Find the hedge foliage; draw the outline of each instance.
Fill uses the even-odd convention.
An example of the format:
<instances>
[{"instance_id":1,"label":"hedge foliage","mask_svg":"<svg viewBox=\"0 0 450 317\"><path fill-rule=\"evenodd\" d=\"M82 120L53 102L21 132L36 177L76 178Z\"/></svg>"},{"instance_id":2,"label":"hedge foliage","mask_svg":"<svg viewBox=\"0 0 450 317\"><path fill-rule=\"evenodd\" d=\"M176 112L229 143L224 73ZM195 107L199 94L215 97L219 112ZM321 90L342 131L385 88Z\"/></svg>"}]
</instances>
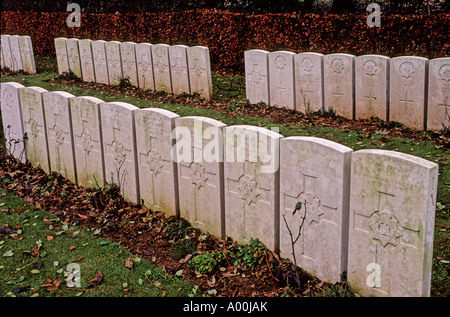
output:
<instances>
[{"instance_id":1,"label":"hedge foliage","mask_svg":"<svg viewBox=\"0 0 450 317\"><path fill-rule=\"evenodd\" d=\"M201 45L210 47L211 61L213 70L235 73L242 73L244 69L244 51L249 49L286 50L297 52L311 51L325 54L341 52L359 55L372 53L390 56L415 55L430 58L449 56L450 46L448 39L448 31L450 27L450 14L422 15L403 16L399 15L382 16L380 28L368 27L366 23L367 15L351 14L347 15L282 13L257 15L205 9L180 12L129 14L81 14L81 28L69 28L66 23L69 13L46 12L1 12L1 33L7 34L30 35L33 41L34 53L38 55L50 56L55 54L53 38L62 36L67 37L157 43L195 45Z\"/></svg>"}]
</instances>

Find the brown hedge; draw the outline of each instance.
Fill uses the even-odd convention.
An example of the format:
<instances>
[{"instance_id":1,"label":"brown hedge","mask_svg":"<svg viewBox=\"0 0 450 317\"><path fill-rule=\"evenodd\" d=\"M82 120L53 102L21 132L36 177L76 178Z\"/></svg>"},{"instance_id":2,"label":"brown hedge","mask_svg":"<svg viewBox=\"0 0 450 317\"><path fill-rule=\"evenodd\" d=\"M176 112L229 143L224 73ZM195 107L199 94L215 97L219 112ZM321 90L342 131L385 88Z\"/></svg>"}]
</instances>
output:
<instances>
[{"instance_id":1,"label":"brown hedge","mask_svg":"<svg viewBox=\"0 0 450 317\"><path fill-rule=\"evenodd\" d=\"M331 53L342 52L358 55L372 53L390 56L407 55L415 55L430 58L449 56L450 46L447 35L450 28L450 14L400 16L396 15L382 16L380 28L369 28L366 24L366 16L353 14L345 15L325 15L288 13L255 15L213 10L194 10L182 12L130 14L81 14L81 28L69 28L66 24L67 13L27 12L1 12L1 33L6 34L28 35L32 37L35 55L55 55L53 39L58 36L110 40L192 45L204 45L210 48L212 69L242 74L244 68L243 57L244 50L256 48L272 51L277 50L288 50L296 52L311 51L327 54Z\"/></svg>"}]
</instances>

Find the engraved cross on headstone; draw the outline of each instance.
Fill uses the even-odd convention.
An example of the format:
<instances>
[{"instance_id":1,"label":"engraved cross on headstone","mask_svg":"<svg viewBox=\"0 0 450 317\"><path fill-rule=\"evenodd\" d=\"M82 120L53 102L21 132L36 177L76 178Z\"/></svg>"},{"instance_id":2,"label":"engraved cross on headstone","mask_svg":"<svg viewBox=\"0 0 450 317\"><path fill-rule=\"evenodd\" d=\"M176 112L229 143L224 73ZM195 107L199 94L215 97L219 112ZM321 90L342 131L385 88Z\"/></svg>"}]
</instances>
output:
<instances>
[{"instance_id":1,"label":"engraved cross on headstone","mask_svg":"<svg viewBox=\"0 0 450 317\"><path fill-rule=\"evenodd\" d=\"M308 226L315 226L319 225L324 221L338 225L332 221L327 216L337 210L337 207L327 203L324 203L324 198L317 195L318 190L317 185L317 176L310 175L302 173L303 190L295 196L287 193L284 194L284 204L283 209L285 213L292 213L296 207L297 203L301 202L301 209L297 213L301 218L305 217L305 224ZM315 260L314 250L309 248L309 246L305 244L305 234L302 233L301 240L301 255L310 259ZM307 229L303 228L304 232Z\"/></svg>"},{"instance_id":2,"label":"engraved cross on headstone","mask_svg":"<svg viewBox=\"0 0 450 317\"><path fill-rule=\"evenodd\" d=\"M194 208L194 215L186 215L185 219L186 217L193 223L195 227L201 227L205 225L199 220L198 211L198 201L200 193L205 190L207 186L211 186L208 182L212 176L216 176L216 173L209 170L208 165L212 163L203 164L199 162L181 162L180 165L181 177L189 180L192 184L194 191L193 196ZM216 185L211 184L212 187Z\"/></svg>"}]
</instances>

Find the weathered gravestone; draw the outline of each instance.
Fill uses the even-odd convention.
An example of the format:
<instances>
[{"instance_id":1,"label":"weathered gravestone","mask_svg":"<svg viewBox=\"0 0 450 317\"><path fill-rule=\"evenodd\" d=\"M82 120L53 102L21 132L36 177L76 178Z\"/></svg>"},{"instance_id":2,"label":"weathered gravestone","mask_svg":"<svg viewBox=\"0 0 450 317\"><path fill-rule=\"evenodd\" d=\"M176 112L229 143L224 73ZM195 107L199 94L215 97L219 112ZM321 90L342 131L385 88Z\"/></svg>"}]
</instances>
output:
<instances>
[{"instance_id":1,"label":"weathered gravestone","mask_svg":"<svg viewBox=\"0 0 450 317\"><path fill-rule=\"evenodd\" d=\"M450 58L439 58L429 61L428 99L427 129L432 130L442 130L440 129L450 128Z\"/></svg>"},{"instance_id":2,"label":"weathered gravestone","mask_svg":"<svg viewBox=\"0 0 450 317\"><path fill-rule=\"evenodd\" d=\"M67 38L59 37L61 38L56 38L54 39L57 62L58 68L58 72L60 75L69 71L69 65L67 52L66 43Z\"/></svg>"},{"instance_id":3,"label":"weathered gravestone","mask_svg":"<svg viewBox=\"0 0 450 317\"><path fill-rule=\"evenodd\" d=\"M123 77L128 79L132 86L138 87L138 80L137 69L136 56L135 49L136 43L132 42L126 42L120 44L121 59L122 63Z\"/></svg>"},{"instance_id":4,"label":"weathered gravestone","mask_svg":"<svg viewBox=\"0 0 450 317\"><path fill-rule=\"evenodd\" d=\"M251 238L258 239L268 248L272 250L279 250L279 143L282 135L264 128L242 125L244 126L233 126L224 128L224 139L225 149L224 153L225 213L225 234L239 243L248 243Z\"/></svg>"},{"instance_id":5,"label":"weathered gravestone","mask_svg":"<svg viewBox=\"0 0 450 317\"><path fill-rule=\"evenodd\" d=\"M224 233L223 163L223 141L222 128L226 125L214 119L200 117L184 117L175 119L175 130L173 136L176 140L175 147L178 173L180 216L189 221L193 226L218 237L222 237Z\"/></svg>"},{"instance_id":6,"label":"weathered gravestone","mask_svg":"<svg viewBox=\"0 0 450 317\"><path fill-rule=\"evenodd\" d=\"M152 44L146 43L138 43L135 48L136 50L137 69L138 73L138 79L139 87L144 90L155 90L153 70L152 53Z\"/></svg>"},{"instance_id":7,"label":"weathered gravestone","mask_svg":"<svg viewBox=\"0 0 450 317\"><path fill-rule=\"evenodd\" d=\"M293 263L297 262L298 266L324 281L332 283L339 282L342 274L347 268L349 199L351 158L352 152L350 148L331 141L314 137L289 137L281 140L280 155L280 245L281 255L290 259Z\"/></svg>"},{"instance_id":8,"label":"weathered gravestone","mask_svg":"<svg viewBox=\"0 0 450 317\"><path fill-rule=\"evenodd\" d=\"M20 71L18 70L23 70L23 67L22 58L20 50L19 39L20 37L17 35L13 35L9 37L10 50L11 54L12 67L11 70L15 72Z\"/></svg>"},{"instance_id":9,"label":"weathered gravestone","mask_svg":"<svg viewBox=\"0 0 450 317\"><path fill-rule=\"evenodd\" d=\"M348 119L353 119L354 113L354 64L355 56L348 54L330 54L324 56L324 110L327 111L333 110L335 114Z\"/></svg>"},{"instance_id":10,"label":"weathered gravestone","mask_svg":"<svg viewBox=\"0 0 450 317\"><path fill-rule=\"evenodd\" d=\"M96 82L93 57L92 50L92 41L89 39L83 39L78 42L79 46L79 50L81 67L83 79L83 81L88 82Z\"/></svg>"},{"instance_id":11,"label":"weathered gravestone","mask_svg":"<svg viewBox=\"0 0 450 317\"><path fill-rule=\"evenodd\" d=\"M69 99L74 97L73 95L62 91L56 91L54 92L47 92L43 93L43 100L46 122L50 167L50 172L56 172L76 184L76 171L71 118Z\"/></svg>"},{"instance_id":12,"label":"weathered gravestone","mask_svg":"<svg viewBox=\"0 0 450 317\"><path fill-rule=\"evenodd\" d=\"M212 99L213 93L212 80L209 48L202 46L196 46L192 47L188 47L187 51L189 70L189 78L191 94L199 93L201 97L207 100Z\"/></svg>"},{"instance_id":13,"label":"weathered gravestone","mask_svg":"<svg viewBox=\"0 0 450 317\"><path fill-rule=\"evenodd\" d=\"M75 38L71 38L66 40L67 55L68 59L69 70L73 72L78 78L82 79L83 77L81 65L80 55L79 48L79 40Z\"/></svg>"},{"instance_id":14,"label":"weathered gravestone","mask_svg":"<svg viewBox=\"0 0 450 317\"><path fill-rule=\"evenodd\" d=\"M323 54L315 53L299 53L294 56L295 70L295 83L296 105L296 110L305 113L320 111L323 111Z\"/></svg>"},{"instance_id":15,"label":"weathered gravestone","mask_svg":"<svg viewBox=\"0 0 450 317\"><path fill-rule=\"evenodd\" d=\"M92 46L93 62L96 82L109 85L108 67L106 53L105 41L101 40L97 40L92 42Z\"/></svg>"},{"instance_id":16,"label":"weathered gravestone","mask_svg":"<svg viewBox=\"0 0 450 317\"><path fill-rule=\"evenodd\" d=\"M24 72L28 73L29 74L34 74L36 73L36 69L34 55L31 37L27 36L20 36L19 40L19 44L21 53L23 68Z\"/></svg>"},{"instance_id":17,"label":"weathered gravestone","mask_svg":"<svg viewBox=\"0 0 450 317\"><path fill-rule=\"evenodd\" d=\"M295 88L294 65L294 57L295 53L284 51L269 52L269 76L270 98L270 105L282 108L283 107L290 109L295 109Z\"/></svg>"},{"instance_id":18,"label":"weathered gravestone","mask_svg":"<svg viewBox=\"0 0 450 317\"><path fill-rule=\"evenodd\" d=\"M172 131L175 126L175 118L180 116L167 110L161 109L146 108L135 111L136 140L138 155L138 162L140 194L142 204L154 211L162 211L168 216L178 216L178 183L176 162L172 158L172 152L174 141L172 138Z\"/></svg>"},{"instance_id":19,"label":"weathered gravestone","mask_svg":"<svg viewBox=\"0 0 450 317\"><path fill-rule=\"evenodd\" d=\"M388 57L377 55L362 55L355 58L355 119L369 119L372 117L376 117L386 121L388 120L389 92L389 64L390 58Z\"/></svg>"},{"instance_id":20,"label":"weathered gravestone","mask_svg":"<svg viewBox=\"0 0 450 317\"><path fill-rule=\"evenodd\" d=\"M24 131L26 135L25 144L27 159L34 167L41 167L42 170L48 174L50 173L50 169L47 138L46 125L42 97L42 93L47 92L45 89L38 87L27 87L19 89L20 100L22 109L22 115Z\"/></svg>"},{"instance_id":21,"label":"weathered gravestone","mask_svg":"<svg viewBox=\"0 0 450 317\"><path fill-rule=\"evenodd\" d=\"M152 51L153 67L154 75L155 91L163 91L167 93L172 93L171 74L170 70L169 51L169 45L163 44L152 45Z\"/></svg>"},{"instance_id":22,"label":"weathered gravestone","mask_svg":"<svg viewBox=\"0 0 450 317\"><path fill-rule=\"evenodd\" d=\"M177 95L185 93L190 94L189 75L188 71L187 50L187 46L183 45L174 45L169 47L169 52L170 66L172 82L172 89L173 93Z\"/></svg>"},{"instance_id":23,"label":"weathered gravestone","mask_svg":"<svg viewBox=\"0 0 450 317\"><path fill-rule=\"evenodd\" d=\"M5 146L8 154L9 154L21 162L26 162L26 156L24 144L24 135L21 105L19 95L19 90L25 86L12 82L8 83L1 83L1 103L0 105L3 129L5 141Z\"/></svg>"},{"instance_id":24,"label":"weathered gravestone","mask_svg":"<svg viewBox=\"0 0 450 317\"><path fill-rule=\"evenodd\" d=\"M5 68L3 53L1 46L1 40L0 43L0 68L3 69Z\"/></svg>"},{"instance_id":25,"label":"weathered gravestone","mask_svg":"<svg viewBox=\"0 0 450 317\"><path fill-rule=\"evenodd\" d=\"M93 97L83 96L70 99L70 105L72 122L77 178L77 184L84 187L101 188L105 186L105 178L103 146L103 141L100 122L100 114L99 107L104 101Z\"/></svg>"},{"instance_id":26,"label":"weathered gravestone","mask_svg":"<svg viewBox=\"0 0 450 317\"><path fill-rule=\"evenodd\" d=\"M3 35L5 34L1 35L1 44L3 64L4 65L3 67L7 68L10 70L12 70L13 65L12 60L10 46L10 35Z\"/></svg>"},{"instance_id":27,"label":"weathered gravestone","mask_svg":"<svg viewBox=\"0 0 450 317\"><path fill-rule=\"evenodd\" d=\"M116 41L109 41L105 43L106 51L109 85L119 85L123 77L120 48L120 42Z\"/></svg>"},{"instance_id":28,"label":"weathered gravestone","mask_svg":"<svg viewBox=\"0 0 450 317\"><path fill-rule=\"evenodd\" d=\"M110 184L116 184L119 188L121 193L126 200L134 203L140 203L138 172L137 167L137 158L134 111L140 108L127 103L121 102L112 102L108 103L100 104L101 120L103 139L103 145L106 182Z\"/></svg>"},{"instance_id":29,"label":"weathered gravestone","mask_svg":"<svg viewBox=\"0 0 450 317\"><path fill-rule=\"evenodd\" d=\"M348 262L348 282L357 293L364 296L391 296L395 297L412 296L430 296L435 213L438 172L438 165L418 157L392 151L376 150L361 150L353 153L350 199L349 249Z\"/></svg>"},{"instance_id":30,"label":"weathered gravestone","mask_svg":"<svg viewBox=\"0 0 450 317\"><path fill-rule=\"evenodd\" d=\"M249 50L244 52L245 64L246 90L246 98L250 104L257 104L261 102L266 103L264 104L269 105L269 77L268 58L269 52L262 50L258 50Z\"/></svg>"},{"instance_id":31,"label":"weathered gravestone","mask_svg":"<svg viewBox=\"0 0 450 317\"><path fill-rule=\"evenodd\" d=\"M418 129L424 129L425 119L426 74L427 70L428 59L420 57L410 56L408 57L397 57L391 59L390 68L390 101L389 120L403 123L406 127Z\"/></svg>"}]
</instances>

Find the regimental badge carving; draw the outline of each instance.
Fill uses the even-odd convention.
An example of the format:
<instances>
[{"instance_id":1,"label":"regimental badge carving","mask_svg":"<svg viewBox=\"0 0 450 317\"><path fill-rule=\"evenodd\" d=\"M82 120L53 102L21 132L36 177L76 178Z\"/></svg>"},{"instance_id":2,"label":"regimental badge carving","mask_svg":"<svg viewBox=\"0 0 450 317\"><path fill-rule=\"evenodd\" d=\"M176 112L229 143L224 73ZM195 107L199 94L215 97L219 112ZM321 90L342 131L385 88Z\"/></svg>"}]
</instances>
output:
<instances>
[{"instance_id":1,"label":"regimental badge carving","mask_svg":"<svg viewBox=\"0 0 450 317\"><path fill-rule=\"evenodd\" d=\"M341 74L343 72L344 68L344 63L342 59L340 58L336 58L332 60L331 65L332 71L336 74Z\"/></svg>"},{"instance_id":2,"label":"regimental badge carving","mask_svg":"<svg viewBox=\"0 0 450 317\"><path fill-rule=\"evenodd\" d=\"M275 58L275 65L276 65L278 70L284 70L286 66L286 60L284 56L283 56L280 55Z\"/></svg>"},{"instance_id":3,"label":"regimental badge carving","mask_svg":"<svg viewBox=\"0 0 450 317\"><path fill-rule=\"evenodd\" d=\"M441 80L445 81L446 82L450 82L450 64L445 64L441 66L438 73Z\"/></svg>"},{"instance_id":4,"label":"regimental badge carving","mask_svg":"<svg viewBox=\"0 0 450 317\"><path fill-rule=\"evenodd\" d=\"M371 214L369 218L369 232L371 239L378 241L381 245L381 246L385 247L389 244L395 247L398 243L398 238L402 236L402 235L398 228L399 226L399 222L388 210L384 210L380 212L376 211Z\"/></svg>"},{"instance_id":5,"label":"regimental badge carving","mask_svg":"<svg viewBox=\"0 0 450 317\"><path fill-rule=\"evenodd\" d=\"M150 170L151 171L156 175L156 174L161 173L161 171L164 165L161 156L156 151L150 150L147 155L147 163Z\"/></svg>"},{"instance_id":6,"label":"regimental badge carving","mask_svg":"<svg viewBox=\"0 0 450 317\"><path fill-rule=\"evenodd\" d=\"M126 157L126 155L123 144L120 142L116 140L114 140L112 144L113 153L114 157L114 161L116 165L116 167L118 167L122 166L125 161Z\"/></svg>"},{"instance_id":7,"label":"regimental badge carving","mask_svg":"<svg viewBox=\"0 0 450 317\"><path fill-rule=\"evenodd\" d=\"M202 75L203 71L202 72L202 67L200 66L199 59L195 59L194 63L194 67L192 69L193 73L196 77L200 77Z\"/></svg>"},{"instance_id":8,"label":"regimental badge carving","mask_svg":"<svg viewBox=\"0 0 450 317\"><path fill-rule=\"evenodd\" d=\"M93 146L92 138L88 132L84 131L81 136L81 138L83 149L88 156L92 150Z\"/></svg>"},{"instance_id":9,"label":"regimental badge carving","mask_svg":"<svg viewBox=\"0 0 450 317\"><path fill-rule=\"evenodd\" d=\"M375 76L375 75L379 72L378 65L375 61L371 60L367 60L363 65L363 71L366 76L371 77Z\"/></svg>"},{"instance_id":10,"label":"regimental badge carving","mask_svg":"<svg viewBox=\"0 0 450 317\"><path fill-rule=\"evenodd\" d=\"M13 101L13 97L12 93L10 89L5 89L4 92L4 98L6 106L10 110L14 102Z\"/></svg>"},{"instance_id":11,"label":"regimental badge carving","mask_svg":"<svg viewBox=\"0 0 450 317\"><path fill-rule=\"evenodd\" d=\"M64 144L64 132L62 128L58 125L55 125L54 129L55 137L55 141L58 146L62 146L60 145Z\"/></svg>"},{"instance_id":12,"label":"regimental badge carving","mask_svg":"<svg viewBox=\"0 0 450 317\"><path fill-rule=\"evenodd\" d=\"M192 164L191 162L190 168L192 183L193 184L195 185L196 189L200 189L203 186L205 186L207 180L207 176L205 167L201 164L197 162L193 162Z\"/></svg>"},{"instance_id":13,"label":"regimental badge carving","mask_svg":"<svg viewBox=\"0 0 450 317\"><path fill-rule=\"evenodd\" d=\"M164 73L166 71L166 67L162 60L162 57L159 57L157 62L156 65L157 70L161 73Z\"/></svg>"},{"instance_id":14,"label":"regimental badge carving","mask_svg":"<svg viewBox=\"0 0 450 317\"><path fill-rule=\"evenodd\" d=\"M182 66L178 63L176 63L172 68L177 75L181 75L184 74L184 70Z\"/></svg>"},{"instance_id":15,"label":"regimental badge carving","mask_svg":"<svg viewBox=\"0 0 450 317\"><path fill-rule=\"evenodd\" d=\"M415 68L413 64L409 62L403 62L399 67L399 71L402 78L408 79L412 78L415 72Z\"/></svg>"},{"instance_id":16,"label":"regimental badge carving","mask_svg":"<svg viewBox=\"0 0 450 317\"><path fill-rule=\"evenodd\" d=\"M32 117L30 120L30 127L31 135L36 139L40 131L39 127L35 120Z\"/></svg>"},{"instance_id":17,"label":"regimental badge carving","mask_svg":"<svg viewBox=\"0 0 450 317\"><path fill-rule=\"evenodd\" d=\"M302 193L299 198L300 198L300 202L302 202L303 203L302 210L305 210L305 214L306 218L309 222L309 224L312 224L312 222L320 223L320 219L319 217L325 213L320 209L321 202L318 196L311 192L307 191L307 192Z\"/></svg>"},{"instance_id":18,"label":"regimental badge carving","mask_svg":"<svg viewBox=\"0 0 450 317\"><path fill-rule=\"evenodd\" d=\"M306 57L304 58L303 58L301 63L301 67L304 72L310 73L312 70L314 66L313 67L313 63L311 59L312 58Z\"/></svg>"},{"instance_id":19,"label":"regimental badge carving","mask_svg":"<svg viewBox=\"0 0 450 317\"><path fill-rule=\"evenodd\" d=\"M250 175L244 175L246 176L242 176L239 180L239 185L238 187L241 195L241 199L245 201L249 206L252 202L256 204L257 202L257 198L259 195L257 188L257 183L255 179Z\"/></svg>"},{"instance_id":20,"label":"regimental badge carving","mask_svg":"<svg viewBox=\"0 0 450 317\"><path fill-rule=\"evenodd\" d=\"M262 76L259 72L255 71L254 71L248 76L250 77L250 81L253 85L257 85L262 82Z\"/></svg>"}]
</instances>

